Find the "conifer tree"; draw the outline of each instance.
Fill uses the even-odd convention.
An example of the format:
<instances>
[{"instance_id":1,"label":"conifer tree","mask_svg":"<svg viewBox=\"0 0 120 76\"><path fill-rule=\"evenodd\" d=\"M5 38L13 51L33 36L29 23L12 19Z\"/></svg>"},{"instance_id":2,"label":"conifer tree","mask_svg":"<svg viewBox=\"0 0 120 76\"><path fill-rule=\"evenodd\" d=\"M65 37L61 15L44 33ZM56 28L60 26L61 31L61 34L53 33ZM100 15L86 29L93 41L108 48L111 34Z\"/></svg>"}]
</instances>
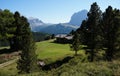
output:
<instances>
[{"instance_id":1,"label":"conifer tree","mask_svg":"<svg viewBox=\"0 0 120 76\"><path fill-rule=\"evenodd\" d=\"M15 12L14 17L15 21L13 23L14 26L16 26L16 30L14 40L15 50L17 51L21 50L23 46L22 41L23 30L24 28L23 27L23 23L21 19L20 13L19 12Z\"/></svg>"},{"instance_id":2,"label":"conifer tree","mask_svg":"<svg viewBox=\"0 0 120 76\"><path fill-rule=\"evenodd\" d=\"M22 16L21 19L22 24L21 27L17 27L18 29L22 28L21 33L22 34L21 39L22 46L21 49L20 60L19 58L17 65L18 63L17 69L18 67L19 73L30 73L37 70L37 57L35 53L36 48L35 50L35 44L33 40L32 34L30 30L29 23L28 23L26 18Z\"/></svg>"},{"instance_id":3,"label":"conifer tree","mask_svg":"<svg viewBox=\"0 0 120 76\"><path fill-rule=\"evenodd\" d=\"M103 14L102 24L102 28L104 41L103 40L104 44L104 48L106 48L105 52L106 58L108 61L112 61L113 57L114 57L115 51L116 50L115 47L120 45L119 44L118 41L119 43L118 39L119 37L119 33L120 23L119 25L120 20L119 22L120 18L119 20L120 15L118 14L120 14L119 10L113 10L113 9L110 5Z\"/></svg>"},{"instance_id":4,"label":"conifer tree","mask_svg":"<svg viewBox=\"0 0 120 76\"><path fill-rule=\"evenodd\" d=\"M113 55L114 53L113 58L119 58L120 56L120 10L116 9L114 10L115 14L114 22L115 24L115 30L114 28L115 33L115 37L114 50Z\"/></svg>"},{"instance_id":5,"label":"conifer tree","mask_svg":"<svg viewBox=\"0 0 120 76\"><path fill-rule=\"evenodd\" d=\"M73 41L71 46L70 47L72 51L75 51L75 55L77 55L77 53L80 49L80 34L79 36L78 32L75 32L74 36L73 37Z\"/></svg>"},{"instance_id":6,"label":"conifer tree","mask_svg":"<svg viewBox=\"0 0 120 76\"><path fill-rule=\"evenodd\" d=\"M88 39L87 35L88 37L87 32L86 27L87 29L86 22L88 21L84 20L83 19L81 26L76 30L80 35L81 39L80 37L80 42L85 45L86 45L87 41L87 37Z\"/></svg>"},{"instance_id":7,"label":"conifer tree","mask_svg":"<svg viewBox=\"0 0 120 76\"><path fill-rule=\"evenodd\" d=\"M94 61L95 51L96 53L95 49L96 50L100 47L96 45L100 44L98 43L100 39L101 40L98 33L99 31L99 24L101 16L101 11L99 7L96 2L92 4L90 10L87 15L88 17L86 24L86 28L85 26L87 37L86 36L87 41L86 39L86 44L88 48L89 50L90 48L90 53L89 51L90 55L90 61Z\"/></svg>"}]
</instances>

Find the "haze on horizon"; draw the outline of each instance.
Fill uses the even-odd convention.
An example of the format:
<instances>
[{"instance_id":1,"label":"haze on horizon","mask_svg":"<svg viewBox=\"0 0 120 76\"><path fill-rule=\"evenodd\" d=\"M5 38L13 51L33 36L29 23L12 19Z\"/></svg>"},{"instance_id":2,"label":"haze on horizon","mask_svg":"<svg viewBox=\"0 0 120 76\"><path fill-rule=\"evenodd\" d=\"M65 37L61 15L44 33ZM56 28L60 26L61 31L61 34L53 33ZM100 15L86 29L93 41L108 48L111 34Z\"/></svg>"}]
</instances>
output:
<instances>
[{"instance_id":1,"label":"haze on horizon","mask_svg":"<svg viewBox=\"0 0 120 76\"><path fill-rule=\"evenodd\" d=\"M120 0L83 0L85 1L77 0L18 0L20 1L16 0L0 0L0 9L5 10L3 9L8 9L13 12L18 11L23 15L27 17L27 18L31 17L38 18L44 22L49 23L60 23L69 22L71 15L74 13L82 10L85 9L89 11L90 7L90 6L93 2L97 2L97 3L102 11L104 11L109 5L113 7L113 8L117 8L120 9Z\"/></svg>"}]
</instances>

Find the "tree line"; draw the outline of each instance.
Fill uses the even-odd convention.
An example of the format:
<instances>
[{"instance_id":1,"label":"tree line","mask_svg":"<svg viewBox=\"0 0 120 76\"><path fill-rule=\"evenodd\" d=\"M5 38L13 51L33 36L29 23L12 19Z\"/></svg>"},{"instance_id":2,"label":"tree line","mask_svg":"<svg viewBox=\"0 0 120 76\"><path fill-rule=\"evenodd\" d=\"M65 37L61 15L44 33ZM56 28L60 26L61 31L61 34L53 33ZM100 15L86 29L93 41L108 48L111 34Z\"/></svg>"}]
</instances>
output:
<instances>
[{"instance_id":1,"label":"tree line","mask_svg":"<svg viewBox=\"0 0 120 76\"><path fill-rule=\"evenodd\" d=\"M35 42L38 42L43 41L47 39L49 39L47 38L51 35L50 34L38 32L32 32L33 38ZM9 45L9 41L5 39L1 39L0 42L0 47L10 46Z\"/></svg>"},{"instance_id":2,"label":"tree line","mask_svg":"<svg viewBox=\"0 0 120 76\"><path fill-rule=\"evenodd\" d=\"M120 54L120 10L115 8L114 10L111 6L107 6L109 7L104 11L106 12L102 12L96 2L92 4L90 9L87 15L87 19L82 21L82 23L80 27L80 28L77 29L75 34L74 35L73 42L72 46L73 46L72 48L74 47L74 51L78 51L80 49L75 49L80 47L77 45L86 45L86 48L84 48L89 55L89 59L90 61L94 61L95 59L96 54L101 50L105 52L105 59L109 61L111 61L115 58L119 58ZM74 46L75 45L76 42L76 46ZM78 39L79 37L79 41Z\"/></svg>"},{"instance_id":3,"label":"tree line","mask_svg":"<svg viewBox=\"0 0 120 76\"><path fill-rule=\"evenodd\" d=\"M19 73L29 73L36 70L37 68L37 55L35 53L35 49L36 49L34 40L33 39L31 30L28 22L26 17L20 15L20 13L18 12L13 13L6 9L4 10L0 10L0 40L8 40L10 45L10 49L13 50L17 51L21 51L19 59L17 62L17 68L19 71Z\"/></svg>"}]
</instances>

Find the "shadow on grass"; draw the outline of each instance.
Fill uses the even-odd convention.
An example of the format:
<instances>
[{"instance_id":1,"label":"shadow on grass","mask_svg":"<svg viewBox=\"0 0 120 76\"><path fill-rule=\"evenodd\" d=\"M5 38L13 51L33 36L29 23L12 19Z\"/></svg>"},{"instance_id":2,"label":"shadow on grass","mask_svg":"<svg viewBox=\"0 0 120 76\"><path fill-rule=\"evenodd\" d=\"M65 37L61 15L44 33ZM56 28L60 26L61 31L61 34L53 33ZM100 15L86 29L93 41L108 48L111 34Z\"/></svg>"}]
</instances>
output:
<instances>
[{"instance_id":1,"label":"shadow on grass","mask_svg":"<svg viewBox=\"0 0 120 76\"><path fill-rule=\"evenodd\" d=\"M42 67L42 70L47 70L45 71L51 70L51 69L60 67L61 65L66 63L73 58L75 57L70 57L69 55L67 58L66 56L63 60L59 60L53 63L49 64L46 65Z\"/></svg>"},{"instance_id":2,"label":"shadow on grass","mask_svg":"<svg viewBox=\"0 0 120 76\"><path fill-rule=\"evenodd\" d=\"M55 40L49 43L61 44L72 44L72 42L70 41L63 41L63 40L60 42L59 42Z\"/></svg>"}]
</instances>

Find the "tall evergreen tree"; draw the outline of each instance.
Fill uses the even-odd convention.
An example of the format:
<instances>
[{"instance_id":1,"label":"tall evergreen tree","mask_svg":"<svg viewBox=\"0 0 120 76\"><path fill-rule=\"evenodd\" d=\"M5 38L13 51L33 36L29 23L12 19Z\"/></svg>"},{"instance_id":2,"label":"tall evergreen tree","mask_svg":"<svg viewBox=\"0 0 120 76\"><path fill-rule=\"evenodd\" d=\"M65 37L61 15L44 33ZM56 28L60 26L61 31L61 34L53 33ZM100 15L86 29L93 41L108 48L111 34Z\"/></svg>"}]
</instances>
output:
<instances>
[{"instance_id":1,"label":"tall evergreen tree","mask_svg":"<svg viewBox=\"0 0 120 76\"><path fill-rule=\"evenodd\" d=\"M115 34L115 39L114 50L113 55L114 53L113 58L119 58L120 56L120 10L116 9L114 10L115 14L114 22L115 24L115 30L114 28Z\"/></svg>"},{"instance_id":2,"label":"tall evergreen tree","mask_svg":"<svg viewBox=\"0 0 120 76\"><path fill-rule=\"evenodd\" d=\"M13 23L14 26L16 26L16 30L15 34L14 41L15 48L14 49L18 51L19 50L21 50L23 46L22 41L22 37L24 28L23 27L23 23L21 19L21 17L19 13L20 12L15 12L14 17L15 21Z\"/></svg>"},{"instance_id":3,"label":"tall evergreen tree","mask_svg":"<svg viewBox=\"0 0 120 76\"><path fill-rule=\"evenodd\" d=\"M96 2L92 4L90 10L87 15L88 17L86 24L86 27L85 28L87 33L87 37L86 40L87 38L86 43L89 50L90 48L90 53L89 51L90 55L90 61L94 61L95 51L96 50L100 47L96 46L100 43L98 43L100 39L99 36L98 31L99 33L99 23L101 16L101 11L99 7Z\"/></svg>"},{"instance_id":4,"label":"tall evergreen tree","mask_svg":"<svg viewBox=\"0 0 120 76\"><path fill-rule=\"evenodd\" d=\"M18 29L22 28L21 35L22 33L21 40L22 38L21 42L22 44L21 51L22 51L20 55L20 60L19 58L17 65L18 63L17 69L18 67L19 73L29 73L36 70L37 68L37 57L35 53L35 44L33 40L32 34L30 30L29 23L28 23L26 18L22 16L21 19L22 23L21 27L17 27L17 29Z\"/></svg>"},{"instance_id":5,"label":"tall evergreen tree","mask_svg":"<svg viewBox=\"0 0 120 76\"><path fill-rule=\"evenodd\" d=\"M75 32L74 36L73 37L73 41L71 46L70 47L72 51L75 51L75 55L77 55L77 53L80 49L80 34L79 36L78 32Z\"/></svg>"},{"instance_id":6,"label":"tall evergreen tree","mask_svg":"<svg viewBox=\"0 0 120 76\"><path fill-rule=\"evenodd\" d=\"M105 55L106 53L106 58L108 61L112 61L113 56L115 52L114 53L116 45L119 45L118 42L117 40L116 42L116 38L120 37L119 36L119 34L117 33L120 26L119 24L119 20L118 15L119 17L119 11L117 10L113 10L111 6L109 6L103 14L102 25L101 29L102 27L104 42L103 40L104 44L105 49L106 47ZM117 42L117 44L115 43Z\"/></svg>"}]
</instances>

